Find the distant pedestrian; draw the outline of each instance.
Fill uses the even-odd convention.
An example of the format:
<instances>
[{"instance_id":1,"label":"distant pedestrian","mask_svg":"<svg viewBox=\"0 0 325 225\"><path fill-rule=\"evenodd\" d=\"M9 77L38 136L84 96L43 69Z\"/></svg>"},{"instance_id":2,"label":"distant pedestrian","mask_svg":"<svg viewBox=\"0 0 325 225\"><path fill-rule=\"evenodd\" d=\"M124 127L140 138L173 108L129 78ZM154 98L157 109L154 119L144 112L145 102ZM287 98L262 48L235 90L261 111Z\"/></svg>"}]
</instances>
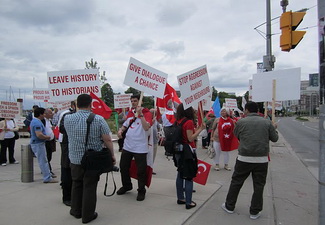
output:
<instances>
[{"instance_id":1,"label":"distant pedestrian","mask_svg":"<svg viewBox=\"0 0 325 225\"><path fill-rule=\"evenodd\" d=\"M52 178L47 158L46 153L45 141L51 139L51 137L46 135L45 130L45 128L41 120L45 119L44 118L44 115L45 109L41 107L35 109L34 113L34 117L30 125L31 138L30 140L31 148L38 160L39 166L41 170L43 177L43 182L46 183L57 183L58 181Z\"/></svg>"},{"instance_id":2,"label":"distant pedestrian","mask_svg":"<svg viewBox=\"0 0 325 225\"><path fill-rule=\"evenodd\" d=\"M182 102L177 109L177 113L176 120L177 124L181 124L183 121L182 130L182 151L175 153L173 159L174 159L174 163L177 168L176 188L177 198L177 204L184 204L186 209L190 209L196 206L196 202L192 201L193 183L193 178L196 176L198 167L197 166L196 145L195 141L201 131L205 129L206 126L204 122L199 128L195 129L195 125L194 121L195 113L192 107L188 108L185 111Z\"/></svg>"},{"instance_id":3,"label":"distant pedestrian","mask_svg":"<svg viewBox=\"0 0 325 225\"><path fill-rule=\"evenodd\" d=\"M250 219L258 219L263 208L263 193L267 175L268 167L269 141L276 142L278 139L278 134L276 130L276 124L273 124L272 121L265 119L258 114L258 105L254 102L248 102L245 106L245 112L247 116L236 123L234 132L240 143L238 150L238 155L233 175L226 199L226 202L221 205L222 209L231 214L234 213L235 207L240 190L248 176L252 174L254 192L252 196L250 208Z\"/></svg>"}]
</instances>

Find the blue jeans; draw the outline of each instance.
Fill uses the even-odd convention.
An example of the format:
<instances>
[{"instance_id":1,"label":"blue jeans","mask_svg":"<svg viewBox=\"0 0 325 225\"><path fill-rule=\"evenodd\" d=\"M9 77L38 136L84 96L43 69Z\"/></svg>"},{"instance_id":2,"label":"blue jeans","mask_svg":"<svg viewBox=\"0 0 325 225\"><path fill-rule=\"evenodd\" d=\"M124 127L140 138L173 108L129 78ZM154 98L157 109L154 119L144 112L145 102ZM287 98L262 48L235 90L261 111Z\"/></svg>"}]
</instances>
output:
<instances>
[{"instance_id":1,"label":"blue jeans","mask_svg":"<svg viewBox=\"0 0 325 225\"><path fill-rule=\"evenodd\" d=\"M31 144L31 148L38 160L39 166L43 176L43 182L47 182L51 180L52 179L51 175L47 158L46 151L45 142L41 143L33 144Z\"/></svg>"},{"instance_id":2,"label":"blue jeans","mask_svg":"<svg viewBox=\"0 0 325 225\"><path fill-rule=\"evenodd\" d=\"M177 196L178 200L185 200L187 205L190 205L192 201L193 184L193 180L190 180L182 179L180 175L180 172L177 173L176 186ZM185 199L184 197L184 190L185 192Z\"/></svg>"}]
</instances>

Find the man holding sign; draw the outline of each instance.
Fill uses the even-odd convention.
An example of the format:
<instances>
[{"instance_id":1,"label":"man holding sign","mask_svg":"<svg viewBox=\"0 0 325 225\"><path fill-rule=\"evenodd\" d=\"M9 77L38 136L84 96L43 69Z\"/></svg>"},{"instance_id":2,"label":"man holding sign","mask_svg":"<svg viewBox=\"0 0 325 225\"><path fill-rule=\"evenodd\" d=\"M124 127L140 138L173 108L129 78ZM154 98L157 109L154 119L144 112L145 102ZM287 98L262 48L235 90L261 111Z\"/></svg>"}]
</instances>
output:
<instances>
[{"instance_id":1,"label":"man holding sign","mask_svg":"<svg viewBox=\"0 0 325 225\"><path fill-rule=\"evenodd\" d=\"M122 133L126 131L124 143L120 161L120 170L121 174L122 186L117 192L118 195L122 195L129 191L133 189L132 184L129 169L130 171L131 162L134 157L137 168L138 186L138 190L137 201L143 201L145 198L146 189L145 188L147 178L146 173L147 166L148 142L149 130L151 126L152 120L151 114L149 110L140 106L139 107L139 103L140 95L132 95L131 98L132 109L129 111L127 120L123 124L123 126L119 129L118 133L118 137L122 139Z\"/></svg>"}]
</instances>

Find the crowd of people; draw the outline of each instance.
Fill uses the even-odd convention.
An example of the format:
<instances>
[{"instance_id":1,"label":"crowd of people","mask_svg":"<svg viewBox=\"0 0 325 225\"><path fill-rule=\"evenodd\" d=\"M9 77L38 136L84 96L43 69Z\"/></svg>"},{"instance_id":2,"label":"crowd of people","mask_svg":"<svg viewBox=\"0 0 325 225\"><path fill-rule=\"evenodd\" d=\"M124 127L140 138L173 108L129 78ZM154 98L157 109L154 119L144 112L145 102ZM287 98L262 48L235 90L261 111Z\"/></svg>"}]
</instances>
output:
<instances>
[{"instance_id":1,"label":"crowd of people","mask_svg":"<svg viewBox=\"0 0 325 225\"><path fill-rule=\"evenodd\" d=\"M118 150L121 154L119 164L122 186L117 190L117 195L122 195L133 189L130 172L131 163L134 158L137 171L137 201L145 201L148 176L147 167L149 149L148 145L150 135L153 135L153 163L156 157L158 143L163 145L164 131L174 124L182 124L182 152L172 154L165 154L172 157L177 170L176 181L176 202L188 209L196 207L196 203L192 200L193 186L193 179L197 173L197 153L199 149L203 151L210 147L214 149L215 155L212 161L215 171L220 171L220 157L223 156L223 167L227 172L232 170L230 163L235 167L225 203L221 207L228 213L233 213L239 192L246 178L252 173L254 188L250 209L250 219L258 219L263 208L263 192L266 179L268 163L269 141L277 141L278 137L275 124L259 115L257 104L253 102L248 102L245 107L245 116L236 116L229 108L221 108L220 117L216 117L214 112L208 112L199 125L196 111L192 107L185 109L182 103L174 106L172 102L168 102L168 106L164 113L158 118L156 109L143 108L139 103L140 95L134 95L130 98L132 107L127 110L120 111L118 118ZM80 94L76 102L72 100L70 109L62 112L48 108L34 106L33 111L27 118L25 123L29 128L31 149L37 159L43 178L43 183L59 183L51 167L52 153L56 151L56 142L59 141L61 149L61 166L60 183L62 190L62 200L64 204L70 207L70 214L76 218L82 218L82 223L88 223L97 218L96 206L97 198L97 186L100 174L88 174L81 166L81 160L87 147L100 152L104 146L110 149L113 165L117 162L113 145L110 128L102 116L96 115L89 129L89 138L85 147L86 141L87 119L91 113L92 97L87 94ZM3 167L7 162L6 153L9 149L9 163L18 164L14 157L15 136L14 132L19 130L13 120L0 120L0 135L1 147L0 162ZM229 152L238 149L238 156L235 162L229 162ZM55 126L59 127L60 135L55 138L54 131ZM203 145L199 146L198 140L201 135Z\"/></svg>"}]
</instances>

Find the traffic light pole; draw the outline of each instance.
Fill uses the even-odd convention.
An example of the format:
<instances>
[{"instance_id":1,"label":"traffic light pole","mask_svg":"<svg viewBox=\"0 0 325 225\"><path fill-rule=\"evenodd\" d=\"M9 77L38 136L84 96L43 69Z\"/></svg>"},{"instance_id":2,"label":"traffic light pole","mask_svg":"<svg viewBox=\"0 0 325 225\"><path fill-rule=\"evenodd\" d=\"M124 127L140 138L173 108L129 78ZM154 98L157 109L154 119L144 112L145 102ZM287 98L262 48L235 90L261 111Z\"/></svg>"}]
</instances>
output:
<instances>
[{"instance_id":1,"label":"traffic light pole","mask_svg":"<svg viewBox=\"0 0 325 225\"><path fill-rule=\"evenodd\" d=\"M272 71L274 67L275 58L272 54L272 40L271 35L272 37L271 30L271 7L270 0L266 0L266 54L263 58L263 63L265 72L270 71Z\"/></svg>"},{"instance_id":2,"label":"traffic light pole","mask_svg":"<svg viewBox=\"0 0 325 225\"><path fill-rule=\"evenodd\" d=\"M325 25L324 21L325 19L325 0L318 0L318 12L319 20L318 20L320 28L319 31L319 58L320 66L319 64L320 87L320 106L319 129L319 138L320 142L319 159L319 225L325 225L325 163L324 165L325 159L325 106L324 102L325 72L324 46L325 40L325 36L324 31Z\"/></svg>"}]
</instances>

